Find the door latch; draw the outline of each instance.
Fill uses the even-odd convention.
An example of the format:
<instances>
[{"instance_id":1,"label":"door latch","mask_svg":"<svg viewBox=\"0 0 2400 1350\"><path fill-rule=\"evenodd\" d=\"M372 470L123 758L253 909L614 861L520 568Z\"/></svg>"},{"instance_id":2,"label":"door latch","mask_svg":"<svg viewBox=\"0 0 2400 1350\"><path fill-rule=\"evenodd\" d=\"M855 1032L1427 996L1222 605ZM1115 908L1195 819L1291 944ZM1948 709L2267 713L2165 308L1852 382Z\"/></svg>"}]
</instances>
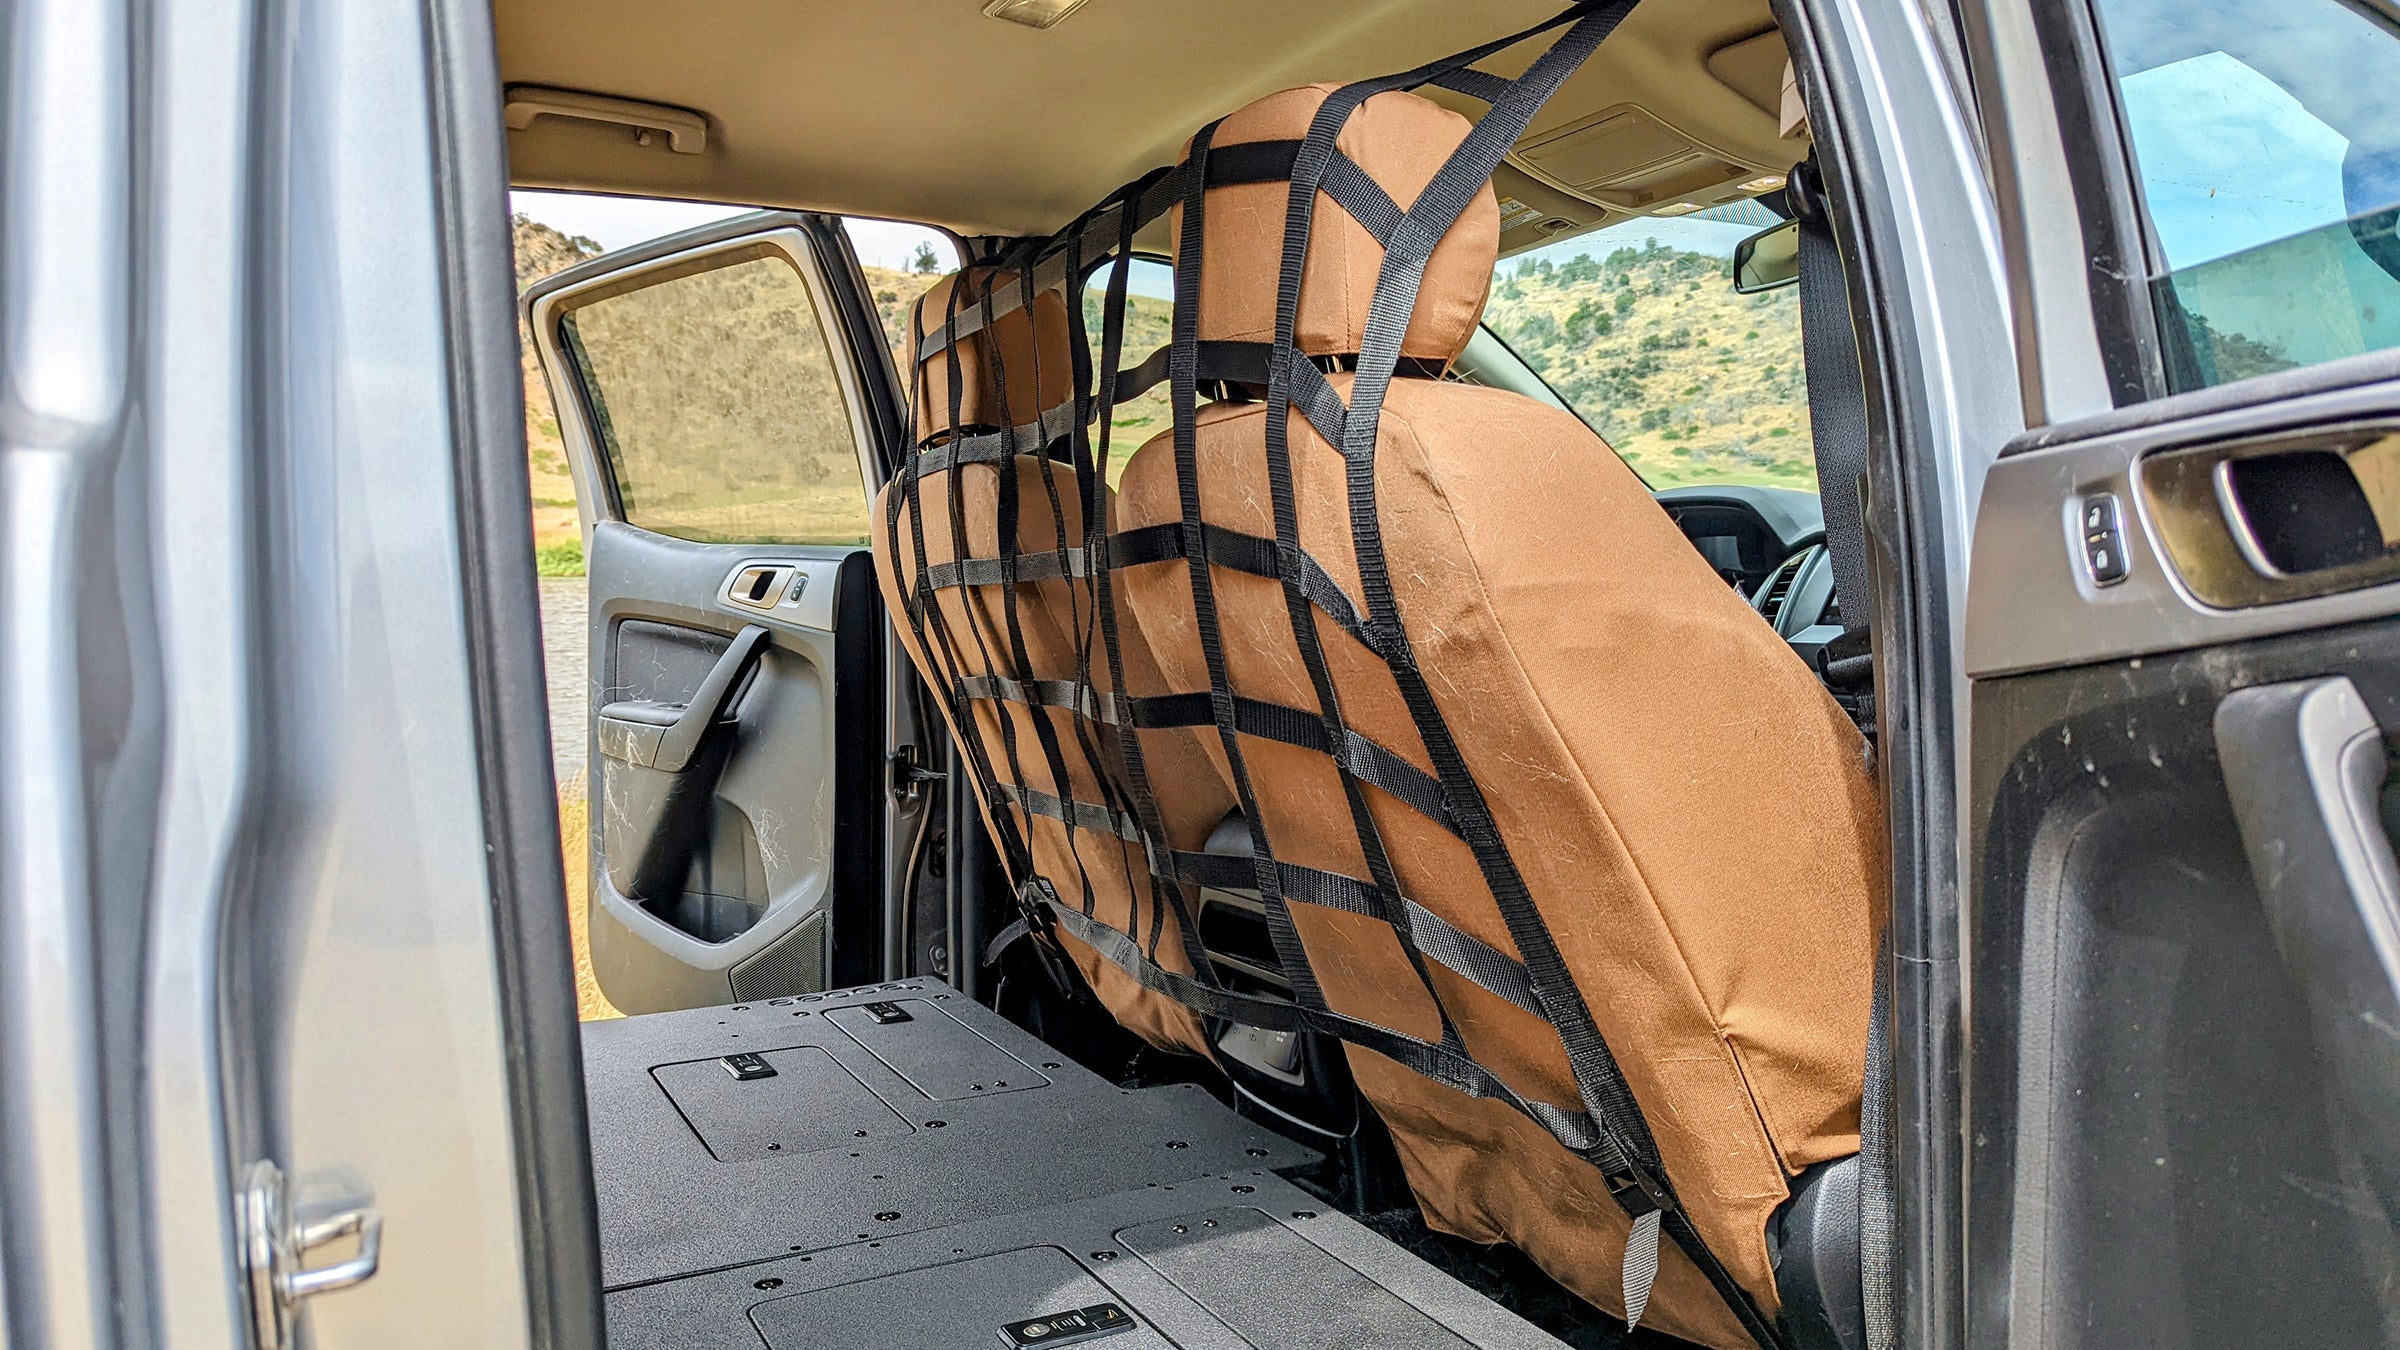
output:
<instances>
[{"instance_id":1,"label":"door latch","mask_svg":"<svg viewBox=\"0 0 2400 1350\"><path fill-rule=\"evenodd\" d=\"M888 792L901 809L913 809L921 799L925 785L946 781L948 775L926 767L923 753L917 745L912 743L903 745L888 757Z\"/></svg>"},{"instance_id":2,"label":"door latch","mask_svg":"<svg viewBox=\"0 0 2400 1350\"><path fill-rule=\"evenodd\" d=\"M365 1180L343 1168L312 1172L293 1184L273 1161L263 1160L252 1164L239 1199L239 1217L257 1344L277 1350L294 1345L294 1328L299 1304L310 1297L353 1287L371 1278L379 1269L382 1221ZM356 1239L355 1253L344 1259L313 1268L307 1264L311 1252L344 1239Z\"/></svg>"}]
</instances>

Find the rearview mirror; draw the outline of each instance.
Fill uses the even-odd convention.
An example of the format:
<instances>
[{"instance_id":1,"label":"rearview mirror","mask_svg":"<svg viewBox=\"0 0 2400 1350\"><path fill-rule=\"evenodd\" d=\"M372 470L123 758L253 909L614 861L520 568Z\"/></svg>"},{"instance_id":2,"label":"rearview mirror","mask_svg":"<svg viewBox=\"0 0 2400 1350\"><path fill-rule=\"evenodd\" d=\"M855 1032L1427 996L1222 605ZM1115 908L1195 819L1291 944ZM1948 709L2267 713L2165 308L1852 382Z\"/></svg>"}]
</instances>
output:
<instances>
[{"instance_id":1,"label":"rearview mirror","mask_svg":"<svg viewBox=\"0 0 2400 1350\"><path fill-rule=\"evenodd\" d=\"M1776 225L1743 240L1736 246L1733 257L1733 279L1735 293L1752 294L1772 290L1797 282L1799 274L1799 223L1795 220Z\"/></svg>"}]
</instances>

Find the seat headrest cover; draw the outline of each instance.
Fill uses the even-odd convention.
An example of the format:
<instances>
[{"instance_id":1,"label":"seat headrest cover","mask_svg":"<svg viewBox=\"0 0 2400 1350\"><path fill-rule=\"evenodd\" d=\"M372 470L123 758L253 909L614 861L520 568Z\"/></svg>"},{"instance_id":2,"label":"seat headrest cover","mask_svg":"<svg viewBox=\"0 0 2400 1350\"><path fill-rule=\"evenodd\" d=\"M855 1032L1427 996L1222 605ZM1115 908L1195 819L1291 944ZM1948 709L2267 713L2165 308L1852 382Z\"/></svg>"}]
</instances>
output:
<instances>
[{"instance_id":1,"label":"seat headrest cover","mask_svg":"<svg viewBox=\"0 0 2400 1350\"><path fill-rule=\"evenodd\" d=\"M964 335L955 343L961 390L956 427L953 423L950 398L951 358L945 351L921 361L915 373L916 441L925 446L955 431L1000 430L1004 420L1020 426L1035 422L1042 413L1072 397L1073 373L1070 330L1064 296L1052 288L1037 295L1034 304L997 315L991 326ZM910 350L922 350L926 337L942 330L956 292L956 314L962 328L980 312L987 286L1002 296L1018 274L985 267L946 276L919 299L912 313ZM995 343L1006 380L1005 418L991 358Z\"/></svg>"},{"instance_id":2,"label":"seat headrest cover","mask_svg":"<svg viewBox=\"0 0 2400 1350\"><path fill-rule=\"evenodd\" d=\"M1272 342L1289 182L1224 184L1207 190L1203 220L1198 337L1206 341ZM1313 357L1357 354L1384 255L1381 244L1322 191L1315 202L1295 333L1296 350ZM1400 355L1445 364L1463 350L1480 320L1498 253L1500 227L1495 194L1488 182L1431 255ZM1472 129L1469 120L1410 92L1394 91L1372 96L1351 113L1335 145L1406 211ZM1318 83L1266 96L1225 117L1211 139L1213 147L1305 137L1316 112L1339 86ZM1181 205L1170 211L1170 237L1181 243Z\"/></svg>"}]
</instances>

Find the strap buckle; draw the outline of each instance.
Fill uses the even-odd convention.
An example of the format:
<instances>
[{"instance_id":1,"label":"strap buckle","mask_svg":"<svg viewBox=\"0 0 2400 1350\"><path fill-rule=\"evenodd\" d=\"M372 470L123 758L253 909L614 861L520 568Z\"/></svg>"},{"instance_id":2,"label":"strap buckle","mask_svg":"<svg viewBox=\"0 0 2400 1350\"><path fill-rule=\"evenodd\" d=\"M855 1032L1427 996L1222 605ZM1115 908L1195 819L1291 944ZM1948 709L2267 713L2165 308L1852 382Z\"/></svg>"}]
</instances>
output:
<instances>
[{"instance_id":1,"label":"strap buckle","mask_svg":"<svg viewBox=\"0 0 2400 1350\"><path fill-rule=\"evenodd\" d=\"M1604 1180L1630 1220L1622 1262L1621 1286L1628 1329L1639 1328L1659 1269L1659 1244L1663 1220L1678 1207L1672 1192L1646 1168L1627 1163L1616 1169L1603 1169Z\"/></svg>"},{"instance_id":2,"label":"strap buckle","mask_svg":"<svg viewBox=\"0 0 2400 1350\"><path fill-rule=\"evenodd\" d=\"M1661 1180L1650 1175L1647 1170L1632 1165L1616 1170L1603 1170L1604 1179L1612 1195L1631 1217L1638 1218L1653 1211L1671 1213L1680 1208L1677 1200Z\"/></svg>"},{"instance_id":3,"label":"strap buckle","mask_svg":"<svg viewBox=\"0 0 2400 1350\"><path fill-rule=\"evenodd\" d=\"M1078 1006L1088 1005L1093 997L1062 944L1052 909L1059 901L1049 884L1040 877L1028 877L1018 888L1017 897L1026 933L1044 975L1056 992Z\"/></svg>"}]
</instances>

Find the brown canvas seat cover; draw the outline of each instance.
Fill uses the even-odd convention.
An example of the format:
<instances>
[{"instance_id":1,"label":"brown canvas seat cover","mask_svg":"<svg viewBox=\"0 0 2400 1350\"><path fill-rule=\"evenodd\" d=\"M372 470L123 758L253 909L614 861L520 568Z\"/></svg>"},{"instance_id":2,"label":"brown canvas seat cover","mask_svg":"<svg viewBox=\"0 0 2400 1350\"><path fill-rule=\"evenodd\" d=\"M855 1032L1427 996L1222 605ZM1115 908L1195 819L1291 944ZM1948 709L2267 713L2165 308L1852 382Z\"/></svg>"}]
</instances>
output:
<instances>
[{"instance_id":1,"label":"brown canvas seat cover","mask_svg":"<svg viewBox=\"0 0 2400 1350\"><path fill-rule=\"evenodd\" d=\"M1157 920L1161 962L1182 960L1174 906L1161 904L1140 847L1108 832L1080 829L992 798L995 779L1074 801L1101 802L1124 796L1113 728L1075 717L1069 709L986 698L971 704L979 736L959 742L997 757L991 773L974 772L979 806L995 837L1004 838L999 811L1030 853L1031 868L1070 902L1121 932L1148 933ZM873 543L880 585L892 615L906 615L925 566L1081 546L1086 520L1073 470L1034 453L1021 453L894 481L877 499ZM1076 680L1084 671L1102 694L1112 687L1106 656L1088 647L1097 588L1087 576L1016 582L1012 625L1001 585L933 590L923 636L908 621L894 625L957 737L959 710L937 696L961 680L997 676L1025 684ZM920 449L1031 425L1071 404L1071 356L1064 298L1054 289L950 345L914 370L916 440ZM1206 1035L1193 1011L1144 987L1070 934L1059 938L1104 1006L1124 1026L1160 1048L1207 1053ZM1162 810L1164 828L1179 847L1196 849L1229 808L1190 731L1155 737L1156 772L1195 784ZM976 313L998 276L978 268L937 282L912 309L911 351L955 316ZM1120 642L1127 686L1138 693L1156 690L1155 670L1137 636ZM1003 549L998 530L1008 514L1017 522L1013 540ZM1038 449L1043 437L1027 431L1026 450Z\"/></svg>"},{"instance_id":2,"label":"brown canvas seat cover","mask_svg":"<svg viewBox=\"0 0 2400 1350\"><path fill-rule=\"evenodd\" d=\"M1461 351L1479 321L1497 250L1498 214L1488 182L1433 252L1409 322L1372 444L1370 504L1359 471L1296 410L1287 423L1298 545L1365 616L1354 512L1371 511L1388 573L1389 609L1498 837L1641 1109L1684 1210L1716 1256L1770 1317L1778 1306L1765 1231L1793 1173L1856 1151L1872 970L1885 885L1883 826L1861 736L1791 649L1701 558L1624 463L1575 416L1513 393L1430 377ZM1428 1223L1476 1241L1513 1243L1583 1297L1618 1312L1629 1218L1596 1171L1520 1110L1456 1090L1352 1044L1353 1073L1391 1130ZM1436 961L1421 981L1390 927L1366 915L1295 902L1290 915L1330 1010L1436 1041L1445 1013L1470 1054L1528 1099L1575 1108L1577 1084L1554 1026ZM1307 614L1345 727L1430 777L1439 770L1388 662L1316 605L1293 605L1277 578L1212 564L1206 569L1226 678L1236 696L1302 710L1321 706L1291 615ZM1200 344L1272 340L1289 183L1212 185L1203 202L1196 320ZM1272 858L1360 879L1372 875L1342 770L1322 751L1246 733L1234 739ZM1400 893L1489 947L1520 960L1484 863L1458 830L1370 783L1363 802ZM1319 194L1299 292L1294 348L1316 359L1358 354L1384 250L1367 230ZM1197 409L1188 461L1207 526L1275 539L1263 402L1222 400ZM1405 210L1470 130L1467 120L1409 92L1379 92L1347 117L1335 146ZM1116 582L1170 690L1211 688L1193 572L1180 560L1120 568ZM1643 1321L1714 1346L1751 1344L1726 1302L1670 1244ZM1168 432L1137 451L1120 482L1120 532L1185 519L1174 433ZM1213 147L1302 138L1334 86L1309 86L1260 99L1214 127ZM1151 773L1162 806L1191 793L1198 814L1236 794L1235 764L1215 735L1200 741L1208 781ZM1348 403L1354 377L1337 372L1326 383Z\"/></svg>"}]
</instances>

